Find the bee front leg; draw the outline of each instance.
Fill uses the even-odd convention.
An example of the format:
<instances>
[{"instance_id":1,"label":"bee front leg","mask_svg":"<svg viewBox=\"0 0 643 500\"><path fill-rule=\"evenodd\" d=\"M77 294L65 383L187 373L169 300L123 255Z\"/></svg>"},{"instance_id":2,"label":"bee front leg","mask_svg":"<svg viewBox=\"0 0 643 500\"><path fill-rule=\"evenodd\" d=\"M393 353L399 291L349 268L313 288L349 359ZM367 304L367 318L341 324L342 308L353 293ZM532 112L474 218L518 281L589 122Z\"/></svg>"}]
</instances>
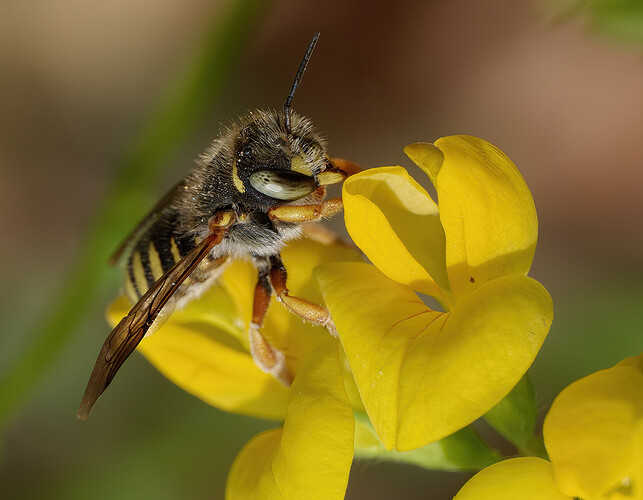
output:
<instances>
[{"instance_id":1,"label":"bee front leg","mask_svg":"<svg viewBox=\"0 0 643 500\"><path fill-rule=\"evenodd\" d=\"M269 209L268 214L272 221L276 221L300 223L311 222L317 221L323 218L329 218L343 210L343 203L341 197L336 197L317 204L297 205L288 205L276 206ZM321 189L328 185L336 184L343 181L348 177L363 170L360 166L347 160L336 158L332 160L330 168L318 174L317 179Z\"/></svg>"},{"instance_id":2,"label":"bee front leg","mask_svg":"<svg viewBox=\"0 0 643 500\"><path fill-rule=\"evenodd\" d=\"M317 221L323 218L327 218L331 217L339 212L343 209L343 203L341 197L336 197L317 204L301 205L288 205L276 206L269 209L268 214L271 219L284 222L290 222L299 223Z\"/></svg>"},{"instance_id":3,"label":"bee front leg","mask_svg":"<svg viewBox=\"0 0 643 500\"><path fill-rule=\"evenodd\" d=\"M275 255L270 257L270 282L275 293L279 301L289 309L293 313L306 321L317 325L326 327L331 333L336 336L336 331L329 311L324 307L301 298L297 297L291 296L286 284L287 280L287 272L279 255Z\"/></svg>"},{"instance_id":4,"label":"bee front leg","mask_svg":"<svg viewBox=\"0 0 643 500\"><path fill-rule=\"evenodd\" d=\"M348 160L340 158L334 158L329 162L329 166L325 171L321 172L317 175L317 180L320 186L324 186L334 184L341 182L350 176L362 171L363 169L357 164Z\"/></svg>"},{"instance_id":5,"label":"bee front leg","mask_svg":"<svg viewBox=\"0 0 643 500\"><path fill-rule=\"evenodd\" d=\"M269 305L272 292L272 288L269 279L269 264L265 261L258 265L259 271L259 275L254 295L252 321L249 328L248 335L251 354L256 365L263 371L272 375L288 387L292 382L293 378L286 366L286 358L284 353L271 345L260 332Z\"/></svg>"}]
</instances>

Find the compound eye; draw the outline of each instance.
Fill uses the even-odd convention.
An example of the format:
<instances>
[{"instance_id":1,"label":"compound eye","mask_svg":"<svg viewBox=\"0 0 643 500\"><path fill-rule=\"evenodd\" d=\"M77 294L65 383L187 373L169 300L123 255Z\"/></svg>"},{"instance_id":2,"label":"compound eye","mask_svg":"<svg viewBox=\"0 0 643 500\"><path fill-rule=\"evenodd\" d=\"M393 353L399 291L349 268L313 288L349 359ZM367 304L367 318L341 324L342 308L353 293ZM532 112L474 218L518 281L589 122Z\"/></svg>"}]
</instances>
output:
<instances>
[{"instance_id":1,"label":"compound eye","mask_svg":"<svg viewBox=\"0 0 643 500\"><path fill-rule=\"evenodd\" d=\"M265 195L278 200L291 201L305 197L314 191L318 188L317 184L313 178L296 172L290 171L261 170L251 174L249 180L253 188L259 192Z\"/></svg>"}]
</instances>

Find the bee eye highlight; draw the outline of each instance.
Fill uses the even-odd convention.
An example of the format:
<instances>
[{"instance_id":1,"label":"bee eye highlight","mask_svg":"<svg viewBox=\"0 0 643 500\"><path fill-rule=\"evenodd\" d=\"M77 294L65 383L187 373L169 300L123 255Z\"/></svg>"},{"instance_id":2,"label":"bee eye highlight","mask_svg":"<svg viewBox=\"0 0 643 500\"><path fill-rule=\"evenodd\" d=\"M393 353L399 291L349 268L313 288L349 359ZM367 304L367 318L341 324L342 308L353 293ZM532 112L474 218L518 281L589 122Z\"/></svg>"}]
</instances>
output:
<instances>
[{"instance_id":1,"label":"bee eye highlight","mask_svg":"<svg viewBox=\"0 0 643 500\"><path fill-rule=\"evenodd\" d=\"M249 179L253 188L259 192L265 195L278 200L291 201L305 197L317 189L317 184L313 178L296 172L288 171L279 171L264 170L252 173Z\"/></svg>"}]
</instances>

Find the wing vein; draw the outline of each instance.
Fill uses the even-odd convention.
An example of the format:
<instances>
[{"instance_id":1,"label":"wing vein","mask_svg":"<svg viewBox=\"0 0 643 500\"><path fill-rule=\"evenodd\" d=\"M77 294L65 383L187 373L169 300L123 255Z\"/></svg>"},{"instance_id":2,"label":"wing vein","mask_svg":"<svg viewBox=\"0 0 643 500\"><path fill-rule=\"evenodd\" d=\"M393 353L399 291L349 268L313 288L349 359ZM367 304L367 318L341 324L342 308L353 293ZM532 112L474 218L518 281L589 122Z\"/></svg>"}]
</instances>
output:
<instances>
[{"instance_id":1,"label":"wing vein","mask_svg":"<svg viewBox=\"0 0 643 500\"><path fill-rule=\"evenodd\" d=\"M189 252L158 280L149 289L132 308L128 315L122 319L106 339L100 352L91 375L77 414L78 418L85 420L89 415L97 400L111 382L117 372L149 330L165 305L191 273L208 254L223 238L228 230L224 228L214 230L203 240Z\"/></svg>"}]
</instances>

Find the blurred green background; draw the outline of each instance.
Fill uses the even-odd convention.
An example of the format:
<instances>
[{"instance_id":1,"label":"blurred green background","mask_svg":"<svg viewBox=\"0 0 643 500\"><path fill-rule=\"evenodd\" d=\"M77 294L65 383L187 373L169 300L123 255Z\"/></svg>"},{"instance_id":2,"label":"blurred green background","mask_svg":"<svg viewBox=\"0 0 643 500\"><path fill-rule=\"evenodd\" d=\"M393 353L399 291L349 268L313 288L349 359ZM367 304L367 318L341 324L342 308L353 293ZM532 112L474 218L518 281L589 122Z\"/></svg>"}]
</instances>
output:
<instances>
[{"instance_id":1,"label":"blurred green background","mask_svg":"<svg viewBox=\"0 0 643 500\"><path fill-rule=\"evenodd\" d=\"M612 22L603 30L591 11L555 13L543 2L414 1L394 2L285 0L263 1L148 0L100 2L38 0L0 4L0 218L4 231L0 253L4 286L1 293L0 385L4 387L0 409L4 434L0 447L0 497L24 499L222 499L227 470L239 449L257 432L277 424L221 413L176 388L135 354L122 370L88 422L77 421L75 412L100 345L108 333L103 310L118 288L118 271L106 268L105 257L157 198L193 166L193 160L228 121L251 108L281 107L312 32L323 32L293 108L310 117L327 133L333 155L349 158L365 166L410 164L401 151L405 144L453 134L474 134L499 146L518 166L534 194L540 222L540 237L532 274L550 290L555 304L555 324L531 372L544 413L557 393L574 379L643 351L643 215L641 141L643 134L643 62L639 45L613 37L595 36L594 31L619 35ZM468 475L430 472L397 463L354 463L347 499L450 498ZM69 288L96 290L91 299L77 293L79 321L55 331L43 345L44 320ZM214 53L217 62L209 71L203 58ZM154 143L160 163L143 151ZM210 87L185 87L203 77ZM627 34L639 32L628 15ZM159 171L150 176L142 167Z\"/></svg>"}]
</instances>

